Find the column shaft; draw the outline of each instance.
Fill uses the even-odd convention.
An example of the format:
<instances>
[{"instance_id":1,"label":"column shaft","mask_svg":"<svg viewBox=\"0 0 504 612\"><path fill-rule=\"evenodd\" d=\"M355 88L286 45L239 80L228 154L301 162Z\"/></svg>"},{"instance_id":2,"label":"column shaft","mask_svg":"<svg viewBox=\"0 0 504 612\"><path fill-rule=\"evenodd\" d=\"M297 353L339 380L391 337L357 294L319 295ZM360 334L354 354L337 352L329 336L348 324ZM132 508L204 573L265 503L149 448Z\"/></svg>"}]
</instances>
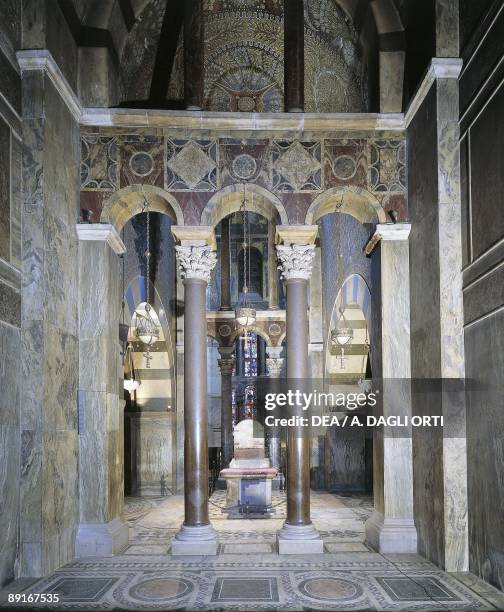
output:
<instances>
[{"instance_id":1,"label":"column shaft","mask_svg":"<svg viewBox=\"0 0 504 612\"><path fill-rule=\"evenodd\" d=\"M185 428L184 439L184 455L185 517L184 524L188 526L201 526L209 524L208 509L208 436L207 391L206 313L206 282L199 279L192 278L184 280L185 294L184 368L185 375L184 394L184 424Z\"/></svg>"},{"instance_id":2,"label":"column shaft","mask_svg":"<svg viewBox=\"0 0 504 612\"><path fill-rule=\"evenodd\" d=\"M231 305L230 282L231 278L230 271L230 220L228 216L221 221L221 310L231 310Z\"/></svg>"},{"instance_id":3,"label":"column shaft","mask_svg":"<svg viewBox=\"0 0 504 612\"><path fill-rule=\"evenodd\" d=\"M398 224L393 226L379 225L377 231L382 237L380 251L381 261L382 353L382 373L383 379L382 400L383 416L412 417L411 381L410 316L409 251L409 224ZM384 553L417 553L417 536L413 515L413 466L411 426L396 434L386 431L375 431L373 455L374 459L374 485L375 511L366 523L366 539L373 548Z\"/></svg>"},{"instance_id":4,"label":"column shaft","mask_svg":"<svg viewBox=\"0 0 504 612\"><path fill-rule=\"evenodd\" d=\"M274 222L270 221L268 229L268 282L269 304L269 309L278 309L278 272L275 248L275 232L276 230Z\"/></svg>"},{"instance_id":5,"label":"column shaft","mask_svg":"<svg viewBox=\"0 0 504 612\"><path fill-rule=\"evenodd\" d=\"M219 364L221 371L221 440L222 462L222 467L227 468L233 456L234 449L233 434L232 411L232 376L235 362L233 357L234 347L220 347L219 350L221 357Z\"/></svg>"},{"instance_id":6,"label":"column shaft","mask_svg":"<svg viewBox=\"0 0 504 612\"><path fill-rule=\"evenodd\" d=\"M304 112L304 5L303 0L284 0L284 76L285 112Z\"/></svg>"},{"instance_id":7,"label":"column shaft","mask_svg":"<svg viewBox=\"0 0 504 612\"><path fill-rule=\"evenodd\" d=\"M203 13L203 2L200 0L184 0L184 95L186 110L200 110L203 108L204 89L204 36Z\"/></svg>"},{"instance_id":8,"label":"column shaft","mask_svg":"<svg viewBox=\"0 0 504 612\"><path fill-rule=\"evenodd\" d=\"M306 427L289 427L288 432L287 457L287 522L292 525L304 525L310 523L310 452L309 439ZM308 337L307 298L308 280L295 278L286 281L287 299L287 377L297 386L301 386L308 375Z\"/></svg>"}]
</instances>

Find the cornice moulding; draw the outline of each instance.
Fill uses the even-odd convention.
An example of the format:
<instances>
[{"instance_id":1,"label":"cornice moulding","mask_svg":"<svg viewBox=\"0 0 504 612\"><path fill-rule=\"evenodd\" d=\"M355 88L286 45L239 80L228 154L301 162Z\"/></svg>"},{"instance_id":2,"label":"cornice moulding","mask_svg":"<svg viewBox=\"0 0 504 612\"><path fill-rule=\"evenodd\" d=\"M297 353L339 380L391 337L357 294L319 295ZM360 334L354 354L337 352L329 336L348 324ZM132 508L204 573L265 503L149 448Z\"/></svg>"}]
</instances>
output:
<instances>
[{"instance_id":1,"label":"cornice moulding","mask_svg":"<svg viewBox=\"0 0 504 612\"><path fill-rule=\"evenodd\" d=\"M126 252L126 248L123 242L114 226L110 224L77 224L76 227L79 241L84 241L107 242L117 255L121 255Z\"/></svg>"},{"instance_id":2,"label":"cornice moulding","mask_svg":"<svg viewBox=\"0 0 504 612\"><path fill-rule=\"evenodd\" d=\"M79 123L82 116L82 108L79 99L63 74L58 65L49 51L45 49L41 50L24 50L15 52L22 73L23 72L37 70L44 71L49 77L54 86L72 114Z\"/></svg>"},{"instance_id":3,"label":"cornice moulding","mask_svg":"<svg viewBox=\"0 0 504 612\"><path fill-rule=\"evenodd\" d=\"M463 60L459 58L432 58L432 59L426 74L409 105L404 117L404 128L408 127L418 111L430 90L431 86L435 83L437 79L458 79L463 65Z\"/></svg>"}]
</instances>

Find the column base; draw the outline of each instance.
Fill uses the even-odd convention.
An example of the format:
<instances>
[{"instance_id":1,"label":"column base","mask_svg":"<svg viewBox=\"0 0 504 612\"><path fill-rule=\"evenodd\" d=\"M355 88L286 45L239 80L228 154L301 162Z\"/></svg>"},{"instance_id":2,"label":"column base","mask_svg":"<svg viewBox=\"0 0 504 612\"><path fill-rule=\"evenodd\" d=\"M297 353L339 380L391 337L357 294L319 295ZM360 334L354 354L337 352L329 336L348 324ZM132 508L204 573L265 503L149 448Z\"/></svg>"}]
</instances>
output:
<instances>
[{"instance_id":1,"label":"column base","mask_svg":"<svg viewBox=\"0 0 504 612\"><path fill-rule=\"evenodd\" d=\"M173 555L213 556L217 555L217 542L215 532L213 528L210 524L202 526L190 526L182 524L180 530L172 540L171 553Z\"/></svg>"},{"instance_id":2,"label":"column base","mask_svg":"<svg viewBox=\"0 0 504 612\"><path fill-rule=\"evenodd\" d=\"M390 518L384 519L383 515L375 511L366 522L365 527L366 539L366 543L378 552L383 553L417 553L417 532L413 519L395 518Z\"/></svg>"},{"instance_id":3,"label":"column base","mask_svg":"<svg viewBox=\"0 0 504 612\"><path fill-rule=\"evenodd\" d=\"M129 542L129 527L118 518L116 518L107 523L91 524L80 524L76 533L75 550L75 554L76 558L90 557L111 556L118 554L126 548Z\"/></svg>"},{"instance_id":4,"label":"column base","mask_svg":"<svg viewBox=\"0 0 504 612\"><path fill-rule=\"evenodd\" d=\"M301 525L291 525L286 522L278 533L277 536L278 550L279 554L298 554L302 555L309 554L323 554L323 541L313 524Z\"/></svg>"}]
</instances>

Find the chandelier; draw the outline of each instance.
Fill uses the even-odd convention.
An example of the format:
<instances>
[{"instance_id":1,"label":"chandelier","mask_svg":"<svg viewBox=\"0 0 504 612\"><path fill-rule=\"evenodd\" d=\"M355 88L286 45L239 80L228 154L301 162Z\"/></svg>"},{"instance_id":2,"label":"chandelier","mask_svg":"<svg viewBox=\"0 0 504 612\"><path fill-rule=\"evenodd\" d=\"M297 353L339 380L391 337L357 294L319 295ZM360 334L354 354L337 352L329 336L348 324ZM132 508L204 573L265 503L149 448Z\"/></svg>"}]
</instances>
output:
<instances>
[{"instance_id":1,"label":"chandelier","mask_svg":"<svg viewBox=\"0 0 504 612\"><path fill-rule=\"evenodd\" d=\"M335 329L331 331L331 341L333 346L340 347L341 351L340 361L341 369L345 369L345 346L351 344L355 333L348 323L344 315L344 309L342 305L340 308L340 315Z\"/></svg>"},{"instance_id":2,"label":"chandelier","mask_svg":"<svg viewBox=\"0 0 504 612\"><path fill-rule=\"evenodd\" d=\"M249 305L248 300L248 288L247 284L250 280L250 234L249 223L246 211L246 186L244 183L243 188L243 197L240 209L243 226L243 250L244 254L243 261L243 276L242 303L238 305L235 311L235 319L239 326L244 328L246 337L248 327L252 326L256 320L256 310Z\"/></svg>"},{"instance_id":3,"label":"chandelier","mask_svg":"<svg viewBox=\"0 0 504 612\"><path fill-rule=\"evenodd\" d=\"M146 249L145 253L146 261L146 275L145 279L146 297L146 304L143 312L136 310L135 336L146 346L147 358L147 363L149 363L150 357L150 348L152 344L158 340L160 335L158 327L151 314L150 295L150 259L151 255L150 248L150 220L149 203L144 195L144 203L141 211L146 213Z\"/></svg>"},{"instance_id":4,"label":"chandelier","mask_svg":"<svg viewBox=\"0 0 504 612\"><path fill-rule=\"evenodd\" d=\"M133 360L133 348L130 342L126 349L126 358L128 361L129 368L130 378L124 378L124 389L128 391L130 394L137 389L140 385L140 381L136 380L135 376Z\"/></svg>"}]
</instances>

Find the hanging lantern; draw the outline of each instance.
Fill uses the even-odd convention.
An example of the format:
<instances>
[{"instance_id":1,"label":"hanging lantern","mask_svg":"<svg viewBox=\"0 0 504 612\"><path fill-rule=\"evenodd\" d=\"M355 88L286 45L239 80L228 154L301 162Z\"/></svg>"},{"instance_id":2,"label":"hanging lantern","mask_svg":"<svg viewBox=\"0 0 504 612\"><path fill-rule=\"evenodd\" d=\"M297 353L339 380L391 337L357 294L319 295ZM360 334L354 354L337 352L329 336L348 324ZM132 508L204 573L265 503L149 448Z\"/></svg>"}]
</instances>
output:
<instances>
[{"instance_id":1,"label":"hanging lantern","mask_svg":"<svg viewBox=\"0 0 504 612\"><path fill-rule=\"evenodd\" d=\"M133 351L131 343L129 343L126 350L127 359L128 359L130 378L124 378L123 384L125 390L127 390L130 394L134 391L140 387L140 381L135 378L133 359L132 352Z\"/></svg>"},{"instance_id":2,"label":"hanging lantern","mask_svg":"<svg viewBox=\"0 0 504 612\"><path fill-rule=\"evenodd\" d=\"M235 319L238 325L245 329L245 337L247 328L253 325L256 320L256 310L249 305L248 300L248 291L247 280L250 276L250 239L247 215L246 214L246 193L244 184L243 196L241 208L243 227L243 246L244 250L243 265L243 273L244 285L242 289L243 296L241 305L237 306L235 310Z\"/></svg>"},{"instance_id":3,"label":"hanging lantern","mask_svg":"<svg viewBox=\"0 0 504 612\"><path fill-rule=\"evenodd\" d=\"M146 294L146 302L144 312L136 311L136 320L135 333L137 337L147 348L147 360L149 365L150 353L150 346L159 339L160 334L159 329L151 314L151 307L149 302L150 284L150 259L151 255L150 248L150 222L149 201L144 197L144 203L141 211L146 213L146 249L145 253L146 259L146 276L145 280Z\"/></svg>"},{"instance_id":4,"label":"hanging lantern","mask_svg":"<svg viewBox=\"0 0 504 612\"><path fill-rule=\"evenodd\" d=\"M152 307L146 302L144 313L137 311L135 312L136 318L135 334L140 341L145 345L149 347L155 342L159 340L159 329L150 312Z\"/></svg>"},{"instance_id":5,"label":"hanging lantern","mask_svg":"<svg viewBox=\"0 0 504 612\"><path fill-rule=\"evenodd\" d=\"M345 369L345 347L352 342L354 335L354 331L349 325L344 315L344 311L343 307L340 307L340 315L335 329L331 333L331 341L334 346L339 346L341 349L341 369Z\"/></svg>"}]
</instances>

